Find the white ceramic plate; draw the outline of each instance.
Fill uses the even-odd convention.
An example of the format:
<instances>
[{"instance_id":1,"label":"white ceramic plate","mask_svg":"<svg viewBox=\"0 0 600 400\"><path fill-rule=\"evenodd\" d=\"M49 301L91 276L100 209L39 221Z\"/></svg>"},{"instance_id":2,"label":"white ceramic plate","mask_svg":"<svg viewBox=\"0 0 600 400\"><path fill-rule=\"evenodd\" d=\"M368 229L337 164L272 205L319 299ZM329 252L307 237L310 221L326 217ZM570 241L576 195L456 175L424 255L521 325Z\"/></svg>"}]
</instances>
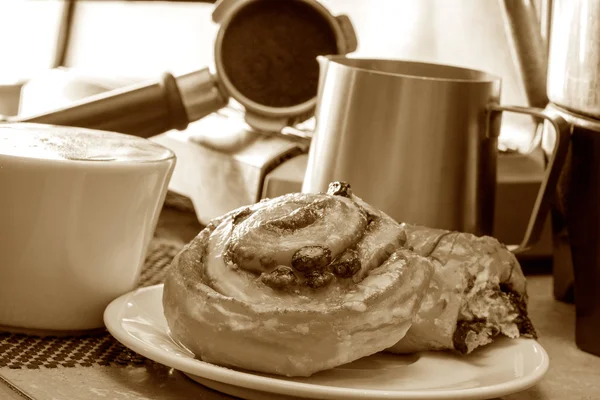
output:
<instances>
[{"instance_id":1,"label":"white ceramic plate","mask_svg":"<svg viewBox=\"0 0 600 400\"><path fill-rule=\"evenodd\" d=\"M503 396L526 389L539 381L548 369L549 363L547 352L536 341L527 339L500 340L463 358L443 351L403 356L388 354L377 354L331 370L321 372L307 378L288 378L225 368L197 360L191 352L171 338L162 307L162 284L137 290L122 296L112 302L105 311L104 320L109 332L124 345L150 359L183 372L195 381L220 392L252 400L305 398L322 399L487 399Z\"/></svg>"}]
</instances>

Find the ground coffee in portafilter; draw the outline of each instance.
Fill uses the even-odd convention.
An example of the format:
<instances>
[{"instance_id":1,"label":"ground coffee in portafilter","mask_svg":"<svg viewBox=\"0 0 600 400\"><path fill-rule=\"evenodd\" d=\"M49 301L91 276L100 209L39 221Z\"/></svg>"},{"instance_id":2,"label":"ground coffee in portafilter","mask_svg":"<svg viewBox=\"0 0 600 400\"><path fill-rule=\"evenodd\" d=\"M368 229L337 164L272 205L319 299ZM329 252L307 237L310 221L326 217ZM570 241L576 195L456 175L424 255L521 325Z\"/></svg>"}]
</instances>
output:
<instances>
[{"instance_id":1,"label":"ground coffee in portafilter","mask_svg":"<svg viewBox=\"0 0 600 400\"><path fill-rule=\"evenodd\" d=\"M301 1L291 0L265 0L250 3L233 16L222 38L221 54L223 69L234 87L245 97L264 106L275 107L288 107L301 104L315 97L318 89L319 68L316 56L338 54L336 37L333 28L319 12L309 5Z\"/></svg>"}]
</instances>

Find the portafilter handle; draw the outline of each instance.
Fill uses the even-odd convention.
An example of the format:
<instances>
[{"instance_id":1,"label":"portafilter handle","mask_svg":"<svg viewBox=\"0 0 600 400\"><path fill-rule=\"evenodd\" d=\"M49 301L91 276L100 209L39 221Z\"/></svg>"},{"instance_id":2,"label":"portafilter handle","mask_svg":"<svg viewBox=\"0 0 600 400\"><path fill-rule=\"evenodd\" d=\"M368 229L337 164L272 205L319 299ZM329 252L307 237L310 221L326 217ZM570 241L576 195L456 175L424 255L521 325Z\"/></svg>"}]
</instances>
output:
<instances>
[{"instance_id":1,"label":"portafilter handle","mask_svg":"<svg viewBox=\"0 0 600 400\"><path fill-rule=\"evenodd\" d=\"M222 93L209 69L204 68L178 77L165 73L157 80L128 86L89 97L65 107L33 116L7 118L5 122L26 122L65 126L71 126L124 133L146 138L160 134L172 129L184 130L191 123L226 106L229 98Z\"/></svg>"}]
</instances>

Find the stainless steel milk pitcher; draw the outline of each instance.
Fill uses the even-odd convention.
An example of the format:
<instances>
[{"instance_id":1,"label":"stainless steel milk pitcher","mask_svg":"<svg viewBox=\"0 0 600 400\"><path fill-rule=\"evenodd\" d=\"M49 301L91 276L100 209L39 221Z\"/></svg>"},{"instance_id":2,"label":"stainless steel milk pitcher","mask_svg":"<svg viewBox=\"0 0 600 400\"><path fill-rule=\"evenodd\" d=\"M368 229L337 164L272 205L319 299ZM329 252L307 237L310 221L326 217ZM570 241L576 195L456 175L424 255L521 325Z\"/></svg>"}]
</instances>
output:
<instances>
[{"instance_id":1,"label":"stainless steel milk pitcher","mask_svg":"<svg viewBox=\"0 0 600 400\"><path fill-rule=\"evenodd\" d=\"M548 200L553 195L558 175L566 153L569 137L568 125L555 111L532 108L500 106L501 79L481 71L443 65L395 60L359 59L336 56L319 57L321 69L316 117L316 128L309 152L309 160L303 187L304 192L325 191L330 181L341 180L349 182L359 196L399 221L483 235L492 233L493 225L496 178L497 147L502 111L509 111L532 115L546 120L557 132L548 161L545 178L539 193L522 248L537 240L548 211Z\"/></svg>"}]
</instances>

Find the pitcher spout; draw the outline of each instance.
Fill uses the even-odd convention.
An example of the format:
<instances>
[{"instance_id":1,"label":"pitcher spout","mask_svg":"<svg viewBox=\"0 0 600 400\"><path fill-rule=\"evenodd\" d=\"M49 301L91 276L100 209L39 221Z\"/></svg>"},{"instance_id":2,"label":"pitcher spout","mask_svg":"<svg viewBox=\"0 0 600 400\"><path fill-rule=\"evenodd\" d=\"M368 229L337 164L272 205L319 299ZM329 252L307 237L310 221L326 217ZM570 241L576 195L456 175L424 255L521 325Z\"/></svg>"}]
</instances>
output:
<instances>
[{"instance_id":1,"label":"pitcher spout","mask_svg":"<svg viewBox=\"0 0 600 400\"><path fill-rule=\"evenodd\" d=\"M323 76L326 69L331 60L331 56L329 55L317 55L316 59L319 65L320 71L320 76Z\"/></svg>"}]
</instances>

